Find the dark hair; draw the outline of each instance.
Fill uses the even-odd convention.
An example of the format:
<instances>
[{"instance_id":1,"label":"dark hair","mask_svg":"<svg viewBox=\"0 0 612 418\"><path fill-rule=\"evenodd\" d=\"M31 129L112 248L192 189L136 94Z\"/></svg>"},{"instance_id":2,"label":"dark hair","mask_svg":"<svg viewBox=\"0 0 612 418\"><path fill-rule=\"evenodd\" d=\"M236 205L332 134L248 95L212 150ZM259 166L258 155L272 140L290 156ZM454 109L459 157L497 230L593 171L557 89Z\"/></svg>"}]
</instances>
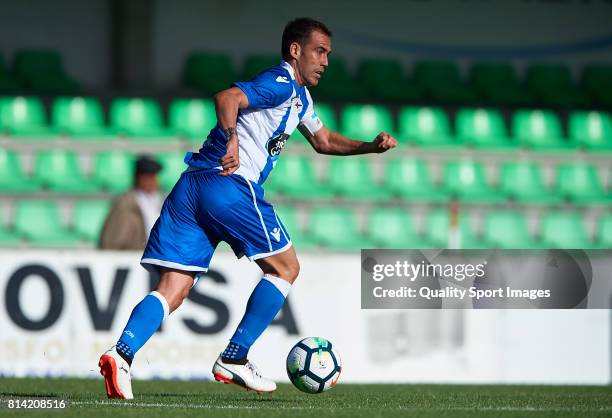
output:
<instances>
[{"instance_id":1,"label":"dark hair","mask_svg":"<svg viewBox=\"0 0 612 418\"><path fill-rule=\"evenodd\" d=\"M289 60L291 57L289 50L290 46L293 42L296 42L303 47L308 41L312 32L315 31L320 31L329 37L333 36L331 32L323 23L307 17L300 17L288 22L284 29L282 37L282 43L281 54L284 60Z\"/></svg>"}]
</instances>

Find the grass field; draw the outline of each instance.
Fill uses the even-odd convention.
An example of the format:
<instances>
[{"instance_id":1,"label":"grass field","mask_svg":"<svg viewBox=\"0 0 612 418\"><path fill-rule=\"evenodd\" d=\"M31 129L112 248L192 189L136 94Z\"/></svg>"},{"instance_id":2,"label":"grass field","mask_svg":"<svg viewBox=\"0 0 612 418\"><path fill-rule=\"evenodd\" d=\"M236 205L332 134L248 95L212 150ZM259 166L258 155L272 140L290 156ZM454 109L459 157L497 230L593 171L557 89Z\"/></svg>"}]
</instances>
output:
<instances>
[{"instance_id":1,"label":"grass field","mask_svg":"<svg viewBox=\"0 0 612 418\"><path fill-rule=\"evenodd\" d=\"M341 385L322 395L306 395L289 385L281 385L273 395L259 395L231 386L210 382L154 381L135 381L133 385L135 394L134 401L106 400L102 380L60 379L4 379L0 380L0 417L44 416L97 417L267 417L301 417L318 418L326 416L343 417L521 417L529 416L562 417L612 417L612 387L459 385ZM69 399L70 406L63 410L7 410L7 400L17 397Z\"/></svg>"}]
</instances>

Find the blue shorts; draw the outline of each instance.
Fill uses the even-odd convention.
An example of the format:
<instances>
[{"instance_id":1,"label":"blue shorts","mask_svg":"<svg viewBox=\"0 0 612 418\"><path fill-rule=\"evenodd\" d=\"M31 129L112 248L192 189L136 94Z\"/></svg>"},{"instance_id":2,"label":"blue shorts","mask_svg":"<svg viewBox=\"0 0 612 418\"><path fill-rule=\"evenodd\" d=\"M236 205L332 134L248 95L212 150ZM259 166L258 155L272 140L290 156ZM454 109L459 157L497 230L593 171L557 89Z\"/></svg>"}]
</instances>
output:
<instances>
[{"instance_id":1,"label":"blue shorts","mask_svg":"<svg viewBox=\"0 0 612 418\"><path fill-rule=\"evenodd\" d=\"M262 187L238 175L220 176L218 170L210 169L188 170L183 173L164 203L160 216L153 227L141 261L142 265L149 270L167 267L185 271L205 272L208 268L215 249L220 241L225 241L230 245L237 257L245 255L251 260L255 260L282 252L291 247L290 237L275 212L272 205L265 200Z\"/></svg>"}]
</instances>

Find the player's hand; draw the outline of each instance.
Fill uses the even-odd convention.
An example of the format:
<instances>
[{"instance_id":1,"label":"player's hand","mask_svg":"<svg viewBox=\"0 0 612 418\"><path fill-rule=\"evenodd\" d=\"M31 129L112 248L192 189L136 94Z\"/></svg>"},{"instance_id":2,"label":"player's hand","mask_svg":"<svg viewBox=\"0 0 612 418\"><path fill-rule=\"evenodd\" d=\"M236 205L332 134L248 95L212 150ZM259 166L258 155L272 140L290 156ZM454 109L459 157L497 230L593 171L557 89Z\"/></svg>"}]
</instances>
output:
<instances>
[{"instance_id":1,"label":"player's hand","mask_svg":"<svg viewBox=\"0 0 612 418\"><path fill-rule=\"evenodd\" d=\"M387 151L397 146L398 142L395 138L386 132L382 131L372 142L374 146L374 152L378 153L382 153Z\"/></svg>"},{"instance_id":2,"label":"player's hand","mask_svg":"<svg viewBox=\"0 0 612 418\"><path fill-rule=\"evenodd\" d=\"M239 155L238 139L236 135L234 135L227 141L226 148L226 153L220 160L223 170L219 174L223 176L228 176L234 173L240 166Z\"/></svg>"}]
</instances>

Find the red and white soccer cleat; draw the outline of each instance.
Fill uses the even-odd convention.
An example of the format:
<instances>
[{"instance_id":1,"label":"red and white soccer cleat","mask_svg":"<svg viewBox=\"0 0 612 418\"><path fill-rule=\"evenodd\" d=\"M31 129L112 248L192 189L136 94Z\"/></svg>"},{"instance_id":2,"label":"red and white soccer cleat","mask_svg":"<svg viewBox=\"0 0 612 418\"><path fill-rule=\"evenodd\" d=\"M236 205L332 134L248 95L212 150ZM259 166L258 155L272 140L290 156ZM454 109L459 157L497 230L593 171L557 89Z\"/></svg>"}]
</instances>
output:
<instances>
[{"instance_id":1,"label":"red and white soccer cleat","mask_svg":"<svg viewBox=\"0 0 612 418\"><path fill-rule=\"evenodd\" d=\"M258 393L270 393L276 390L276 385L273 381L263 377L253 363L249 361L245 365L227 363L223 362L220 355L214 365L212 370L215 380L229 384L235 384L248 390L252 390Z\"/></svg>"},{"instance_id":2,"label":"red and white soccer cleat","mask_svg":"<svg viewBox=\"0 0 612 418\"><path fill-rule=\"evenodd\" d=\"M100 373L105 378L106 391L108 398L129 399L133 399L131 383L130 365L121 357L113 346L106 352L102 355L99 361Z\"/></svg>"}]
</instances>

